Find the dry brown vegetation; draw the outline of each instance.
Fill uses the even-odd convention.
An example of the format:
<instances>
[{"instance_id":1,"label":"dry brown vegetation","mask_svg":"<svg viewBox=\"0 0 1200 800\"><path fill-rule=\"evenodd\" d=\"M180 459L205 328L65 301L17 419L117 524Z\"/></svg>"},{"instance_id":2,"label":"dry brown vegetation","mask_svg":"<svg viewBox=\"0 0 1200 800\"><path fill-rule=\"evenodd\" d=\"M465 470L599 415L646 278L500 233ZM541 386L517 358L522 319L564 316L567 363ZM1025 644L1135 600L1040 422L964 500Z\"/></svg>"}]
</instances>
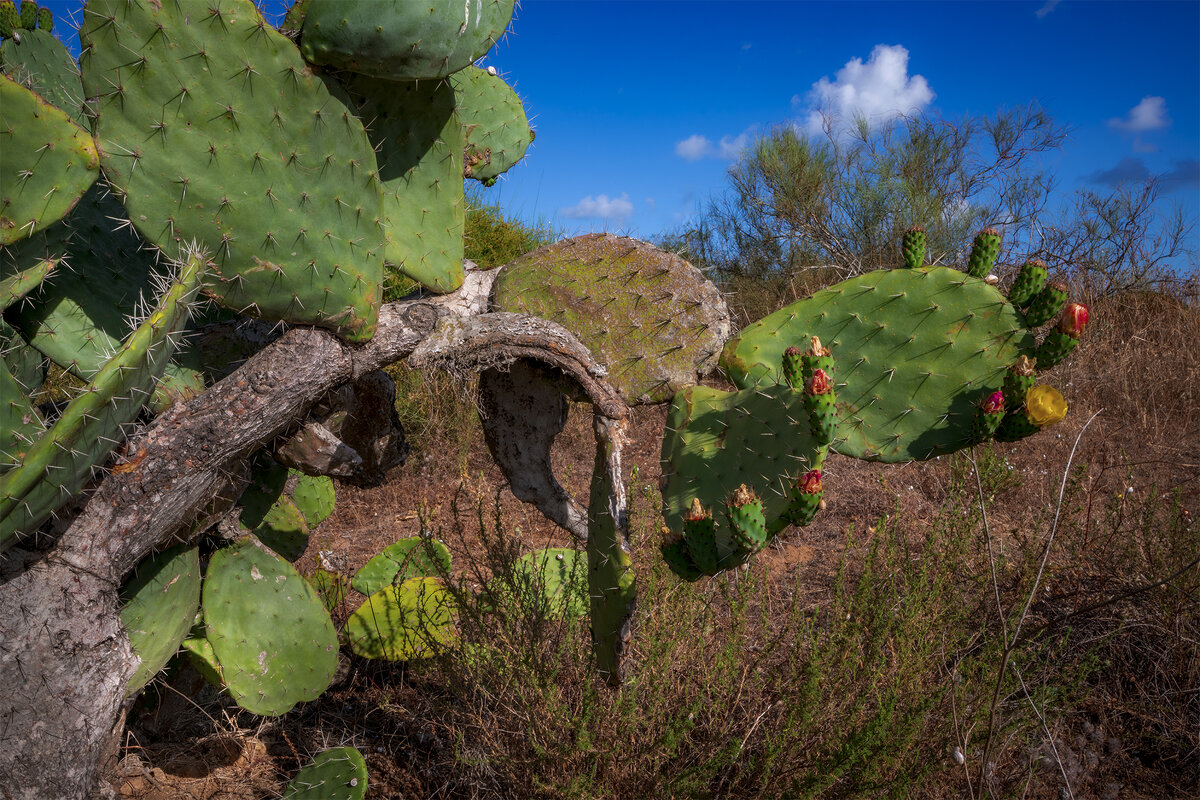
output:
<instances>
[{"instance_id":1,"label":"dry brown vegetation","mask_svg":"<svg viewBox=\"0 0 1200 800\"><path fill-rule=\"evenodd\" d=\"M827 472L828 508L810 527L783 535L747 569L688 586L669 575L657 553L656 486L663 409L640 411L628 464L640 598L630 680L619 694L597 681L590 666L586 624L549 621L542 609L518 602L498 613L479 613L471 594L483 578L509 569L516 554L570 539L508 493L485 448L466 389L439 377L398 373L401 410L414 437L414 456L380 489L339 488L338 510L313 536L301 570L311 569L322 550L348 575L387 544L425 528L450 545L464 606L460 621L463 648L438 660L404 665L353 660L326 696L277 720L254 718L207 690L185 701L198 684L184 672L163 682L130 716L123 763L125 797L273 797L309 755L329 745L352 743L367 756L373 798L907 797L1156 798L1200 796L1200 416L1200 314L1194 281L1167 293L1127 293L1091 299L1093 323L1080 350L1051 375L1072 406L1067 420L1019 444L987 446L926 464L880 466L834 457ZM557 449L558 472L577 495L585 494L592 463L588 409L576 408Z\"/></svg>"}]
</instances>

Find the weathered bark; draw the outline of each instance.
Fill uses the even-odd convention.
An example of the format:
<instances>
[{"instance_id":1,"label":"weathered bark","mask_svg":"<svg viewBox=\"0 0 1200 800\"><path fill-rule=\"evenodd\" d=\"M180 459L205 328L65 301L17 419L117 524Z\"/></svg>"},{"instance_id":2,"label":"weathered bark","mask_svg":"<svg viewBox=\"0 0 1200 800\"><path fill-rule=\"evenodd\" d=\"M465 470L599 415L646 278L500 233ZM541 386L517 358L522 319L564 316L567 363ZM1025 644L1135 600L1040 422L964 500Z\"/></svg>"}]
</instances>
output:
<instances>
[{"instance_id":1,"label":"weathered bark","mask_svg":"<svg viewBox=\"0 0 1200 800\"><path fill-rule=\"evenodd\" d=\"M289 431L331 388L413 354L412 363L473 370L525 357L551 364L580 384L594 405L617 419L628 413L624 403L600 377L602 373L585 347L558 325L505 313L464 320L452 316L478 310L468 291L446 298L419 298L383 307L378 332L372 342L353 348L316 329L292 329L258 353L235 372L199 396L166 412L127 446L124 461L109 474L52 550L22 563L14 551L0 575L0 787L5 798L85 798L98 777L100 755L119 721L125 685L137 664L119 620L117 592L123 578L144 557L166 543L194 536L196 521L229 484L239 465L264 443Z\"/></svg>"}]
</instances>

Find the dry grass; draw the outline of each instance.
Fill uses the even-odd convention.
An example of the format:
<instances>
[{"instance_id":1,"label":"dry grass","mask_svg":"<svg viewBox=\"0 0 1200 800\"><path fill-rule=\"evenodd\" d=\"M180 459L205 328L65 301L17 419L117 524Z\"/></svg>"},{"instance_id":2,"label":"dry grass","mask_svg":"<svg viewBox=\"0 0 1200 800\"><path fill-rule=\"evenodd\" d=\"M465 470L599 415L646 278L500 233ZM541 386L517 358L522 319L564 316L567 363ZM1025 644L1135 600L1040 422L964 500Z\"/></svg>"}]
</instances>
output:
<instances>
[{"instance_id":1,"label":"dry grass","mask_svg":"<svg viewBox=\"0 0 1200 800\"><path fill-rule=\"evenodd\" d=\"M1032 439L923 464L886 467L837 458L829 462L829 507L811 527L782 536L745 571L687 586L670 577L657 554L656 457L662 410L640 415L630 483L640 597L630 682L616 694L593 678L585 622L559 622L532 605L463 616L463 648L434 661L404 666L354 661L344 681L303 710L266 725L224 704L216 730L242 730L265 742L282 774L323 745L353 742L367 754L373 797L788 797L970 797L1183 798L1200 794L1200 476L1200 314L1186 286L1173 297L1143 292L1096 299L1084 346L1049 377L1073 406L1068 420ZM399 374L416 445L414 460L379 491L340 490L338 511L314 537L314 548L341 548L348 573L389 542L425 527L451 544L464 609L483 580L505 572L519 553L568 540L510 496L485 453L469 399L446 403L448 386ZM575 409L555 463L577 494L584 492L591 461L587 414Z\"/></svg>"}]
</instances>

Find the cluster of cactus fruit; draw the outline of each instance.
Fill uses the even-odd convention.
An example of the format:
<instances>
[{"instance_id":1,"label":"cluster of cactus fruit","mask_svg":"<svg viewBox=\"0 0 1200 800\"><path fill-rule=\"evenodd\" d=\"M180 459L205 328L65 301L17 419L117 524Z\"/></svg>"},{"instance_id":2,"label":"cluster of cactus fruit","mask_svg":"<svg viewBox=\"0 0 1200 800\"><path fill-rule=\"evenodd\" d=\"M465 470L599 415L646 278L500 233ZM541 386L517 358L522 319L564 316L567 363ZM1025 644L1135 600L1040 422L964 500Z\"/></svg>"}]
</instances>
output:
<instances>
[{"instance_id":1,"label":"cluster of cactus fruit","mask_svg":"<svg viewBox=\"0 0 1200 800\"><path fill-rule=\"evenodd\" d=\"M924 265L924 232L917 228L907 231L902 243L903 268L871 272L830 287L746 327L725 346L720 365L739 390L730 393L699 386L682 391L673 400L664 441L664 557L677 574L691 581L744 563L787 525L807 525L823 505L828 451L856 458L888 462L925 460L993 439L1010 443L1061 419L1067 409L1061 394L1050 386L1035 386L1037 373L1055 366L1073 350L1089 318L1086 306L1066 303L1066 287L1049 282L1043 263L1031 260L1022 267L1007 297L996 288L991 272L999 251L1000 235L990 228L976 235L964 271ZM1034 331L1062 312L1059 324L1038 343Z\"/></svg>"}]
</instances>

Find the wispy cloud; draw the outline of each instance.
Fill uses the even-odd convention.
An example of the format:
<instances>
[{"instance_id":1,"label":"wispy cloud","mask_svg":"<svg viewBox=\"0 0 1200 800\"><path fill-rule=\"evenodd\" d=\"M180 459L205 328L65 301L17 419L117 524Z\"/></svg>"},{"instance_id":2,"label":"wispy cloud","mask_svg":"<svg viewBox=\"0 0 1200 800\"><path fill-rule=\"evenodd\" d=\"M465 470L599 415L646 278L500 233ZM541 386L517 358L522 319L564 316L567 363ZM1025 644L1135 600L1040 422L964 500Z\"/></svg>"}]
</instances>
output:
<instances>
[{"instance_id":1,"label":"wispy cloud","mask_svg":"<svg viewBox=\"0 0 1200 800\"><path fill-rule=\"evenodd\" d=\"M689 161L695 161L707 158L718 158L728 160L733 160L738 158L749 143L754 129L748 129L737 136L728 135L724 136L716 143L701 134L695 134L676 143L675 148L676 155Z\"/></svg>"},{"instance_id":2,"label":"wispy cloud","mask_svg":"<svg viewBox=\"0 0 1200 800\"><path fill-rule=\"evenodd\" d=\"M573 207L561 209L563 216L575 219L601 219L612 222L619 223L627 219L633 212L633 205L627 193L622 193L620 197L611 198L604 194L586 197Z\"/></svg>"},{"instance_id":3,"label":"wispy cloud","mask_svg":"<svg viewBox=\"0 0 1200 800\"><path fill-rule=\"evenodd\" d=\"M1186 188L1200 188L1200 159L1185 159L1176 161L1173 169L1161 175L1163 188L1168 191Z\"/></svg>"},{"instance_id":4,"label":"wispy cloud","mask_svg":"<svg viewBox=\"0 0 1200 800\"><path fill-rule=\"evenodd\" d=\"M1124 184L1138 184L1149 180L1153 175L1142 159L1133 157L1125 157L1111 168L1097 171L1085 176L1083 180L1091 183L1113 187ZM1168 192L1183 189L1200 187L1200 159L1184 159L1175 161L1172 169L1157 176L1163 190Z\"/></svg>"},{"instance_id":5,"label":"wispy cloud","mask_svg":"<svg viewBox=\"0 0 1200 800\"><path fill-rule=\"evenodd\" d=\"M825 115L830 117L836 128L848 125L861 116L874 128L902 115L919 111L929 104L935 96L926 79L920 75L908 76L909 51L901 45L876 45L865 64L860 57L852 59L837 72L834 80L824 77L817 81L805 97L793 96L793 107L807 109L801 120L801 127L813 135L822 133Z\"/></svg>"},{"instance_id":6,"label":"wispy cloud","mask_svg":"<svg viewBox=\"0 0 1200 800\"><path fill-rule=\"evenodd\" d=\"M1107 121L1109 126L1115 129L1137 134L1169 127L1170 121L1167 112L1165 98L1158 96L1146 96L1122 118L1113 118Z\"/></svg>"},{"instance_id":7,"label":"wispy cloud","mask_svg":"<svg viewBox=\"0 0 1200 800\"><path fill-rule=\"evenodd\" d=\"M1035 14L1038 19L1042 19L1053 11L1062 0L1048 0L1045 4L1036 10Z\"/></svg>"},{"instance_id":8,"label":"wispy cloud","mask_svg":"<svg viewBox=\"0 0 1200 800\"><path fill-rule=\"evenodd\" d=\"M1131 157L1126 157L1109 169L1099 170L1084 177L1087 182L1109 186L1116 186L1120 184L1139 183L1148 179L1151 173L1142 159Z\"/></svg>"}]
</instances>

